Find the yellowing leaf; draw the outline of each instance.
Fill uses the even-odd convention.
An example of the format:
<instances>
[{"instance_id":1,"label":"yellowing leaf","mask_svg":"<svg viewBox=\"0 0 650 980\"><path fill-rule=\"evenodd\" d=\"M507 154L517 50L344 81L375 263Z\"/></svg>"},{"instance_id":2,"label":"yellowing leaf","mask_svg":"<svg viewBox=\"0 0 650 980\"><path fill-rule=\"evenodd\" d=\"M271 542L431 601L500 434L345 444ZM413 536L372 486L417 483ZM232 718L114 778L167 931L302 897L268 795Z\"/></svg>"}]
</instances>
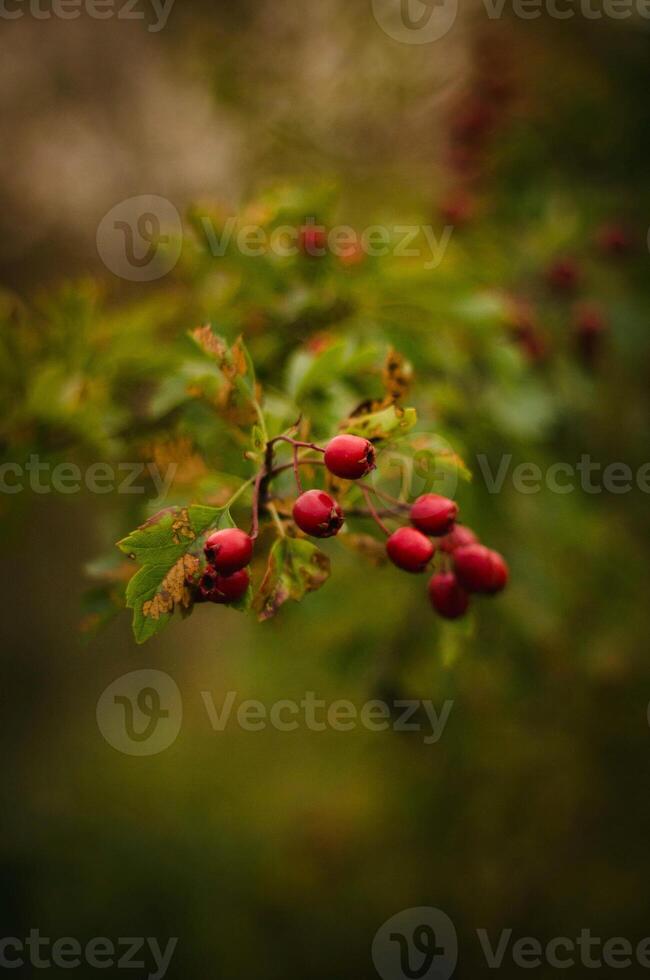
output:
<instances>
[{"instance_id":1,"label":"yellowing leaf","mask_svg":"<svg viewBox=\"0 0 650 980\"><path fill-rule=\"evenodd\" d=\"M191 609L191 598L187 583L196 573L199 567L199 556L205 536L212 528L233 526L228 509L192 505L186 508L174 507L165 509L117 544L120 550L137 560L142 566L129 581L126 592L126 605L134 611L133 628L137 642L142 643L165 626L177 606L186 611Z\"/></svg>"},{"instance_id":2,"label":"yellowing leaf","mask_svg":"<svg viewBox=\"0 0 650 980\"><path fill-rule=\"evenodd\" d=\"M415 408L402 408L393 404L385 409L349 418L342 428L347 433L362 436L368 439L385 439L398 436L412 429L417 424L417 416Z\"/></svg>"},{"instance_id":3,"label":"yellowing leaf","mask_svg":"<svg viewBox=\"0 0 650 980\"><path fill-rule=\"evenodd\" d=\"M320 589L330 576L330 559L310 542L303 539L282 538L275 542L270 554L266 575L254 602L260 621L268 620L274 616L282 605L289 600L300 601L307 593Z\"/></svg>"}]
</instances>

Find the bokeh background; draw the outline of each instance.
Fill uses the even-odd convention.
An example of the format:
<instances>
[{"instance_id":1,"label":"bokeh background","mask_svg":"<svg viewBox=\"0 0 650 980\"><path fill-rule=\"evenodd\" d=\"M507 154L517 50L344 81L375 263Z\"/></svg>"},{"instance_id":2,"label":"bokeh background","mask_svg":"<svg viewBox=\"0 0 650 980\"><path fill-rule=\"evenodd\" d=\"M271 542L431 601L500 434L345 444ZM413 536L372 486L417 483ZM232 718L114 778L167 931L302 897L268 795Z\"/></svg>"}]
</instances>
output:
<instances>
[{"instance_id":1,"label":"bokeh background","mask_svg":"<svg viewBox=\"0 0 650 980\"><path fill-rule=\"evenodd\" d=\"M465 521L509 558L511 587L460 629L434 620L421 586L337 543L328 546L335 572L324 589L265 625L232 611L202 608L141 648L132 639L129 613L107 616L120 580L112 545L141 520L155 495L33 493L0 494L4 573L3 722L2 935L23 937L34 927L46 936L179 936L169 977L373 977L372 937L389 915L420 904L445 909L460 935L459 978L489 973L474 933L576 937L582 928L636 942L647 934L650 747L648 639L648 495L636 486L628 492L521 493L509 478L492 494L475 461L574 465L587 453L598 464L625 463L636 473L648 460L649 273L647 165L650 139L648 20L557 18L488 17L483 4L463 4L447 35L426 45L397 43L379 27L369 2L179 2L159 33L142 21L21 18L3 23L0 39L0 251L3 462L76 462L172 459L180 464L170 501L219 500L222 472L245 474L239 448L209 406L186 397L200 370L185 331L209 320L231 339L243 332L274 406L289 396L326 433L377 386L382 358L391 344L413 365L412 402L428 428L451 442L475 475L457 489ZM254 217L266 226L315 215L329 224L454 226L449 246L435 270L416 258L365 258L357 263L210 255L200 234L200 215ZM325 701L416 698L455 702L442 737L430 746L416 733L211 730L200 693L209 690L218 705L230 690L268 704L312 691ZM180 263L159 281L127 283L107 269L95 244L99 221L119 201L139 194L162 194L184 215L186 239ZM173 676L183 698L183 726L171 748L145 759L121 755L102 738L94 715L101 692L120 675L148 667Z\"/></svg>"}]
</instances>

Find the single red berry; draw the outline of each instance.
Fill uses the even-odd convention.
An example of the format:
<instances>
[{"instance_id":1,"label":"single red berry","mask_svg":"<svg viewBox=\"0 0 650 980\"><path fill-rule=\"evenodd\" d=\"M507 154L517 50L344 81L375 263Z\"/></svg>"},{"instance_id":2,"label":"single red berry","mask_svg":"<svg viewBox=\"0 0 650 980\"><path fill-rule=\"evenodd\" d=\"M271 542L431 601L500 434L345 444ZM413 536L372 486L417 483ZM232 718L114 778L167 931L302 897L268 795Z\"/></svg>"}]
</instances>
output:
<instances>
[{"instance_id":1,"label":"single red berry","mask_svg":"<svg viewBox=\"0 0 650 980\"><path fill-rule=\"evenodd\" d=\"M296 500L293 510L294 521L301 530L314 537L324 538L336 535L340 529L344 521L343 513L339 505L329 494L317 489L312 489L304 493Z\"/></svg>"},{"instance_id":2,"label":"single red berry","mask_svg":"<svg viewBox=\"0 0 650 980\"><path fill-rule=\"evenodd\" d=\"M452 572L436 573L429 582L428 589L430 600L434 609L443 617L449 619L456 619L464 615L469 605L469 597L467 593L459 584L456 575Z\"/></svg>"},{"instance_id":3,"label":"single red berry","mask_svg":"<svg viewBox=\"0 0 650 980\"><path fill-rule=\"evenodd\" d=\"M225 528L214 533L207 539L204 550L207 560L219 572L224 575L229 575L241 569L249 563L252 557L253 543L250 537L245 532L238 528Z\"/></svg>"},{"instance_id":4,"label":"single red berry","mask_svg":"<svg viewBox=\"0 0 650 980\"><path fill-rule=\"evenodd\" d=\"M435 548L430 539L416 529L408 527L401 527L388 538L386 545L387 554L396 566L408 572L417 573L423 572L433 556Z\"/></svg>"},{"instance_id":5,"label":"single red berry","mask_svg":"<svg viewBox=\"0 0 650 980\"><path fill-rule=\"evenodd\" d=\"M478 538L469 528L463 525L455 525L449 533L440 539L438 543L441 550L451 555L458 548L472 544L478 543Z\"/></svg>"},{"instance_id":6,"label":"single red berry","mask_svg":"<svg viewBox=\"0 0 650 980\"><path fill-rule=\"evenodd\" d=\"M215 569L209 568L202 577L199 589L201 595L205 601L222 604L236 602L243 598L247 591L250 581L250 577L247 569L241 569L228 576L219 574Z\"/></svg>"},{"instance_id":7,"label":"single red berry","mask_svg":"<svg viewBox=\"0 0 650 980\"><path fill-rule=\"evenodd\" d=\"M494 594L502 590L507 583L509 574L507 565L500 554L479 544L472 544L458 549L453 553L456 575L461 586L469 592L488 594Z\"/></svg>"},{"instance_id":8,"label":"single red berry","mask_svg":"<svg viewBox=\"0 0 650 980\"><path fill-rule=\"evenodd\" d=\"M492 582L491 594L495 594L503 590L507 585L509 577L509 568L503 557L497 551L492 551L493 577Z\"/></svg>"},{"instance_id":9,"label":"single red berry","mask_svg":"<svg viewBox=\"0 0 650 980\"><path fill-rule=\"evenodd\" d=\"M358 479L368 474L375 466L375 449L370 441L358 436L345 434L337 436L329 442L325 452L324 459L326 466L330 472L341 478L351 480Z\"/></svg>"},{"instance_id":10,"label":"single red berry","mask_svg":"<svg viewBox=\"0 0 650 980\"><path fill-rule=\"evenodd\" d=\"M326 229L322 226L312 224L308 224L300 228L299 233L299 246L302 253L307 256L312 257L322 257L327 253L328 238Z\"/></svg>"},{"instance_id":11,"label":"single red berry","mask_svg":"<svg viewBox=\"0 0 650 980\"><path fill-rule=\"evenodd\" d=\"M575 291L581 280L581 268L573 258L567 257L556 260L547 270L547 280L549 285L555 292L562 293L567 293Z\"/></svg>"},{"instance_id":12,"label":"single red berry","mask_svg":"<svg viewBox=\"0 0 650 980\"><path fill-rule=\"evenodd\" d=\"M410 521L418 530L426 534L436 536L444 535L452 528L459 511L458 505L453 501L443 496L436 494L425 494L417 499L411 508L410 515Z\"/></svg>"}]
</instances>

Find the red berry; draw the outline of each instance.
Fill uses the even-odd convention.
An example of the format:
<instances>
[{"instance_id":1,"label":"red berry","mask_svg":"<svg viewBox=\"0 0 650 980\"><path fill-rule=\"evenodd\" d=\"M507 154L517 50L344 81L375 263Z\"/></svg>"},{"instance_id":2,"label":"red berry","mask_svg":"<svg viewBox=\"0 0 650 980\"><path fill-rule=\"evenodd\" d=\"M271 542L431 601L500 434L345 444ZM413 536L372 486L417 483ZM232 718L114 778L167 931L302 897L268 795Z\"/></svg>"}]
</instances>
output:
<instances>
[{"instance_id":1,"label":"red berry","mask_svg":"<svg viewBox=\"0 0 650 980\"><path fill-rule=\"evenodd\" d=\"M470 592L489 594L494 594L502 590L507 583L509 574L507 565L501 555L479 544L474 544L458 548L454 553L454 561L457 578L462 587Z\"/></svg>"},{"instance_id":2,"label":"red berry","mask_svg":"<svg viewBox=\"0 0 650 980\"><path fill-rule=\"evenodd\" d=\"M297 499L293 509L293 517L295 522L302 531L314 537L324 538L336 535L340 529L344 521L343 513L339 505L329 494L317 489L313 489L304 493Z\"/></svg>"},{"instance_id":3,"label":"red berry","mask_svg":"<svg viewBox=\"0 0 650 980\"><path fill-rule=\"evenodd\" d=\"M247 591L250 581L250 576L246 569L239 570L228 576L218 574L214 569L208 569L202 577L200 584L200 593L203 599L215 603L226 604L238 601L243 598Z\"/></svg>"},{"instance_id":4,"label":"red berry","mask_svg":"<svg viewBox=\"0 0 650 980\"><path fill-rule=\"evenodd\" d=\"M469 597L467 593L459 584L455 574L451 572L435 574L431 579L428 586L429 596L434 609L443 617L449 619L456 619L464 615L469 605Z\"/></svg>"},{"instance_id":5,"label":"red berry","mask_svg":"<svg viewBox=\"0 0 650 980\"><path fill-rule=\"evenodd\" d=\"M307 256L312 257L322 257L326 254L328 242L327 231L323 226L312 224L308 224L300 228L299 233L299 246L302 253Z\"/></svg>"},{"instance_id":6,"label":"red berry","mask_svg":"<svg viewBox=\"0 0 650 980\"><path fill-rule=\"evenodd\" d=\"M491 594L497 593L503 590L507 585L509 577L509 569L507 564L502 556L498 552L492 551L493 573L493 578Z\"/></svg>"},{"instance_id":7,"label":"red berry","mask_svg":"<svg viewBox=\"0 0 650 980\"><path fill-rule=\"evenodd\" d=\"M435 494L425 494L417 499L410 510L410 522L420 531L429 535L439 536L447 533L452 527L457 516L459 508L455 502L443 496Z\"/></svg>"},{"instance_id":8,"label":"red berry","mask_svg":"<svg viewBox=\"0 0 650 980\"><path fill-rule=\"evenodd\" d=\"M450 555L458 548L472 544L478 543L478 538L469 528L463 525L456 525L447 535L440 539L439 544L440 549Z\"/></svg>"},{"instance_id":9,"label":"red berry","mask_svg":"<svg viewBox=\"0 0 650 980\"><path fill-rule=\"evenodd\" d=\"M238 528L227 528L215 532L207 539L204 550L207 560L219 572L224 575L229 575L241 569L249 563L252 557L253 545L251 538L245 532Z\"/></svg>"},{"instance_id":10,"label":"red berry","mask_svg":"<svg viewBox=\"0 0 650 980\"><path fill-rule=\"evenodd\" d=\"M371 442L364 438L352 435L339 435L330 441L326 449L324 459L326 466L331 473L343 479L353 480L361 478L375 468L375 449Z\"/></svg>"},{"instance_id":11,"label":"red berry","mask_svg":"<svg viewBox=\"0 0 650 980\"><path fill-rule=\"evenodd\" d=\"M408 527L401 527L388 538L386 545L387 554L396 566L408 572L417 573L423 572L433 556L435 549L433 544L426 536L416 529Z\"/></svg>"}]
</instances>

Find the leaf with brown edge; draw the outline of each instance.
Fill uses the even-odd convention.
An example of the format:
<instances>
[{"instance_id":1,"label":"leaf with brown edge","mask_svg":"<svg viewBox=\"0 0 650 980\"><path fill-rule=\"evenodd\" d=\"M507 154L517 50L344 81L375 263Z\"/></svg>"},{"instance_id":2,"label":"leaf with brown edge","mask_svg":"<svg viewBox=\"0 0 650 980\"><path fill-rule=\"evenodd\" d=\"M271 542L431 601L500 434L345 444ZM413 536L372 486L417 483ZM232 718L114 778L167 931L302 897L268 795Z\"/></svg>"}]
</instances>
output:
<instances>
[{"instance_id":1,"label":"leaf with brown edge","mask_svg":"<svg viewBox=\"0 0 650 980\"><path fill-rule=\"evenodd\" d=\"M224 359L228 348L227 342L225 340L214 333L210 325L206 325L190 331L190 335L197 345L210 357L218 362L220 367Z\"/></svg>"},{"instance_id":2,"label":"leaf with brown edge","mask_svg":"<svg viewBox=\"0 0 650 980\"><path fill-rule=\"evenodd\" d=\"M241 336L231 345L223 338L214 333L211 327L207 325L191 331L190 336L205 354L215 361L222 375L223 383L218 396L218 407L225 412L232 423L245 425L250 423L256 416L251 404L256 397L256 382L253 362Z\"/></svg>"},{"instance_id":3,"label":"leaf with brown edge","mask_svg":"<svg viewBox=\"0 0 650 980\"><path fill-rule=\"evenodd\" d=\"M408 392L412 379L412 367L405 359L403 355L390 347L383 369L382 378L386 394L385 405L398 401Z\"/></svg>"},{"instance_id":4,"label":"leaf with brown edge","mask_svg":"<svg viewBox=\"0 0 650 980\"><path fill-rule=\"evenodd\" d=\"M199 568L201 551L208 532L215 528L234 526L228 509L192 505L188 507L172 507L162 511L118 543L120 550L138 561L142 566L129 581L126 591L126 606L134 610L133 629L137 643L142 643L165 627L176 607L187 612L192 608L192 598L186 582L195 577Z\"/></svg>"},{"instance_id":5,"label":"leaf with brown edge","mask_svg":"<svg viewBox=\"0 0 650 980\"><path fill-rule=\"evenodd\" d=\"M175 604L179 603L188 609L190 602L189 591L186 587L186 578L193 578L199 568L199 558L193 555L184 555L176 563L164 578L153 598L144 602L142 608L142 613L145 618L159 619L161 615L173 612Z\"/></svg>"},{"instance_id":6,"label":"leaf with brown edge","mask_svg":"<svg viewBox=\"0 0 650 980\"><path fill-rule=\"evenodd\" d=\"M306 594L322 587L330 575L330 559L314 545L305 539L281 538L272 547L265 576L254 602L254 607L258 613L260 622L274 617L282 605L289 600L301 601Z\"/></svg>"},{"instance_id":7,"label":"leaf with brown edge","mask_svg":"<svg viewBox=\"0 0 650 980\"><path fill-rule=\"evenodd\" d=\"M411 430L417 424L417 416L415 408L402 408L397 405L393 404L388 407L378 411L351 417L341 426L341 430L347 433L361 436L372 440L394 438Z\"/></svg>"}]
</instances>

